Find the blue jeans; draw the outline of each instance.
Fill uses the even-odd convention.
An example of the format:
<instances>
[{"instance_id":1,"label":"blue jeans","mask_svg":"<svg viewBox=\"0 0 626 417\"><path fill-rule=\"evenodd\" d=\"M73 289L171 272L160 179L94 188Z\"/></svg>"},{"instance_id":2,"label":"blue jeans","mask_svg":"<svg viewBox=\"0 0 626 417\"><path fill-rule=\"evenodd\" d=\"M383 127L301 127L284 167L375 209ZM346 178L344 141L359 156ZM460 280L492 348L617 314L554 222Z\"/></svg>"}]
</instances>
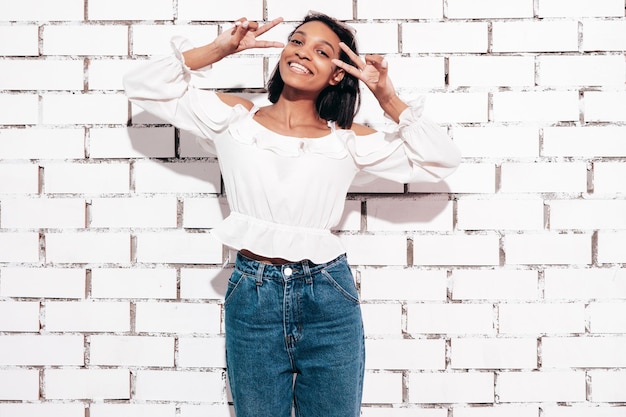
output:
<instances>
[{"instance_id":1,"label":"blue jeans","mask_svg":"<svg viewBox=\"0 0 626 417\"><path fill-rule=\"evenodd\" d=\"M325 264L314 264L308 261L279 265L261 263L238 254L225 297L225 316L226 350L228 376L237 417L291 417L293 408L297 417L356 417L360 415L364 367L364 336L359 300L352 274L344 254Z\"/></svg>"}]
</instances>

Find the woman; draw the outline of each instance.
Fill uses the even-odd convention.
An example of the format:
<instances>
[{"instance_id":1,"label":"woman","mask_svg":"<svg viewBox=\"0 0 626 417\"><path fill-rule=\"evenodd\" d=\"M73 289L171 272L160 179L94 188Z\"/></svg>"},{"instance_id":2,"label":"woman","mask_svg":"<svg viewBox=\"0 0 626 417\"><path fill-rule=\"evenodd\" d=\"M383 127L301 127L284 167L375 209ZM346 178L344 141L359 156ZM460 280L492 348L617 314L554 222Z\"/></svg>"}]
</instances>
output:
<instances>
[{"instance_id":1,"label":"woman","mask_svg":"<svg viewBox=\"0 0 626 417\"><path fill-rule=\"evenodd\" d=\"M400 182L437 181L453 172L459 162L459 151L440 128L421 116L421 107L410 107L399 99L387 74L387 63L381 56L369 55L363 60L358 56L354 35L349 27L323 14L310 14L292 31L268 86L270 105L259 108L243 97L200 90L190 85L191 71L209 67L226 56L249 48L284 47L280 42L256 40L260 36L281 22L279 18L263 26L242 19L207 45L193 49L180 39L173 39L174 54L145 65L125 77L125 88L130 100L146 110L199 137L203 144L218 156L231 213L212 233L224 244L239 251L224 300L228 376L237 417L290 417L293 408L297 417L347 417L360 415L364 361L364 338L357 290L340 239L329 231L340 220L347 191L357 176L381 177ZM372 91L385 113L399 125L396 133L386 134L352 122L359 103L359 79Z\"/></svg>"}]
</instances>

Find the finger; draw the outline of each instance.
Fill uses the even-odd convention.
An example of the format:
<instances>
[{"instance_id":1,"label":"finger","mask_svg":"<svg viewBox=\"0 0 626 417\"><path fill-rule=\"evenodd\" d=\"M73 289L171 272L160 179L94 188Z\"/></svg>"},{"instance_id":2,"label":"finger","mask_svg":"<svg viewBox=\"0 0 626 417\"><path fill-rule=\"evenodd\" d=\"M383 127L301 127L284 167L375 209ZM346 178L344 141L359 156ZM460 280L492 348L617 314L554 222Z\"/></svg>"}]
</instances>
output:
<instances>
[{"instance_id":1,"label":"finger","mask_svg":"<svg viewBox=\"0 0 626 417\"><path fill-rule=\"evenodd\" d=\"M386 69L388 65L386 60L380 55L366 55L365 60L367 64L370 64L380 71Z\"/></svg>"},{"instance_id":2,"label":"finger","mask_svg":"<svg viewBox=\"0 0 626 417\"><path fill-rule=\"evenodd\" d=\"M345 52L352 61L359 69L363 69L366 65L357 54L348 47L344 42L340 42L339 45L341 49Z\"/></svg>"},{"instance_id":3,"label":"finger","mask_svg":"<svg viewBox=\"0 0 626 417\"><path fill-rule=\"evenodd\" d=\"M361 70L352 65L338 59L333 59L332 62L338 67L342 69L348 73L349 74L355 77L360 79L361 75L362 75Z\"/></svg>"},{"instance_id":4,"label":"finger","mask_svg":"<svg viewBox=\"0 0 626 417\"><path fill-rule=\"evenodd\" d=\"M283 48L285 45L283 43L276 41L256 41L255 46L255 48Z\"/></svg>"},{"instance_id":5,"label":"finger","mask_svg":"<svg viewBox=\"0 0 626 417\"><path fill-rule=\"evenodd\" d=\"M283 17L279 17L264 25L260 27L256 30L257 36L258 36L268 31L279 24L283 21Z\"/></svg>"}]
</instances>

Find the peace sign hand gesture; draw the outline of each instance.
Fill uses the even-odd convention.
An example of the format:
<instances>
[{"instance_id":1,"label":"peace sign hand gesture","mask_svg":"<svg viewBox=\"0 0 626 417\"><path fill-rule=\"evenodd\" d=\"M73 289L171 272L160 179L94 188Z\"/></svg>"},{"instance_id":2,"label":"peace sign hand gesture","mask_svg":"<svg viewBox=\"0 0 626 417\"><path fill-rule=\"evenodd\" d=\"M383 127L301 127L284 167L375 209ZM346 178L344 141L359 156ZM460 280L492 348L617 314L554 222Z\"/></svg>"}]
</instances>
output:
<instances>
[{"instance_id":1,"label":"peace sign hand gesture","mask_svg":"<svg viewBox=\"0 0 626 417\"><path fill-rule=\"evenodd\" d=\"M257 48L269 48L274 47L281 48L285 45L281 42L271 41L261 41L256 38L268 31L283 21L282 17L275 19L265 25L259 26L258 22L249 21L244 18L237 20L232 28L221 33L213 42L223 50L226 55L228 55L248 49Z\"/></svg>"},{"instance_id":2,"label":"peace sign hand gesture","mask_svg":"<svg viewBox=\"0 0 626 417\"><path fill-rule=\"evenodd\" d=\"M388 75L388 65L386 60L380 55L366 55L364 60L361 58L344 43L340 42L340 47L350 58L355 65L354 66L338 59L333 59L333 63L351 75L362 81L374 95L385 112L387 113L397 122L399 118L399 114L408 106L398 98L394 87Z\"/></svg>"}]
</instances>

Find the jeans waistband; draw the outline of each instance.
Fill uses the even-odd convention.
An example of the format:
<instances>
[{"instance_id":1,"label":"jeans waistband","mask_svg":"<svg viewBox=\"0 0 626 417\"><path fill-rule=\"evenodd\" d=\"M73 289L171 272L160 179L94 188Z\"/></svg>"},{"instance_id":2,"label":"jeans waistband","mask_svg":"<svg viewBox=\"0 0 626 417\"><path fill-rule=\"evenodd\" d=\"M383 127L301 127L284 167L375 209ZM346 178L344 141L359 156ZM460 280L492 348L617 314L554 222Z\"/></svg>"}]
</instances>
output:
<instances>
[{"instance_id":1,"label":"jeans waistband","mask_svg":"<svg viewBox=\"0 0 626 417\"><path fill-rule=\"evenodd\" d=\"M343 254L332 260L326 263L320 264L316 264L308 260L304 260L296 262L275 265L266 263L251 259L238 252L235 263L235 268L243 273L254 276L272 279L294 279L308 277L324 269L341 262L347 262L346 254Z\"/></svg>"}]
</instances>

